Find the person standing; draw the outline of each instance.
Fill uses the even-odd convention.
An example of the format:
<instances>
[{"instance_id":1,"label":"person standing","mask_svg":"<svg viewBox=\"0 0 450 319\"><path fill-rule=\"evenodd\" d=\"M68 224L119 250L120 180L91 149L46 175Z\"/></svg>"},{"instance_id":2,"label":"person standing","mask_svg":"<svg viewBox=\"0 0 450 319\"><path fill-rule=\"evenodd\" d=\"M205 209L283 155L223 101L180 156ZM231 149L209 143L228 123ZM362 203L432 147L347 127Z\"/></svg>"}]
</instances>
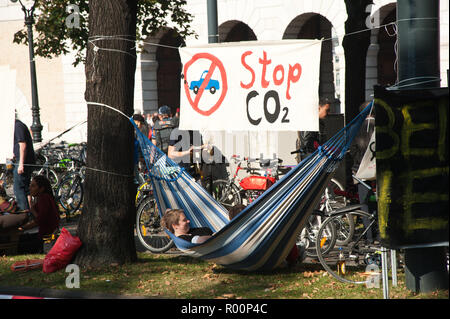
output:
<instances>
[{"instance_id":1,"label":"person standing","mask_svg":"<svg viewBox=\"0 0 450 319\"><path fill-rule=\"evenodd\" d=\"M13 173L13 180L14 184L13 188L16 199L18 210L28 210L30 207L30 201L31 199L29 191L29 187L32 173L34 169L33 166L36 162L36 158L33 146L31 135L28 128L24 123L17 119L15 120L14 139L14 147L13 149L15 166Z\"/></svg>"},{"instance_id":2,"label":"person standing","mask_svg":"<svg viewBox=\"0 0 450 319\"><path fill-rule=\"evenodd\" d=\"M321 145L326 142L325 127L325 119L328 115L330 110L330 106L331 102L326 98L319 98L319 131L304 131L298 132L297 145L297 149L299 149L299 153L296 157L298 163L312 153Z\"/></svg>"},{"instance_id":3,"label":"person standing","mask_svg":"<svg viewBox=\"0 0 450 319\"><path fill-rule=\"evenodd\" d=\"M171 113L170 108L166 105L162 105L158 111L159 115L159 119L154 124L153 130L152 143L155 145L166 154L168 154L169 143L171 136L172 131L178 126L178 120L171 117Z\"/></svg>"}]
</instances>

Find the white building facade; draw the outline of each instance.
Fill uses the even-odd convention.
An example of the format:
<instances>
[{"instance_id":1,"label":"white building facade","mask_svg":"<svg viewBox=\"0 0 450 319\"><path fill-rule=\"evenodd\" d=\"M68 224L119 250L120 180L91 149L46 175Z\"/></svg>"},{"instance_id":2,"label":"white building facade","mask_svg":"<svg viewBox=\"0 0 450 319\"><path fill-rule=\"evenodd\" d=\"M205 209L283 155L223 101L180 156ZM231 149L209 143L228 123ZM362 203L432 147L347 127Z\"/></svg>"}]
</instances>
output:
<instances>
[{"instance_id":1,"label":"white building facade","mask_svg":"<svg viewBox=\"0 0 450 319\"><path fill-rule=\"evenodd\" d=\"M348 16L344 1L314 0L217 0L218 14L219 42L277 40L299 38L314 38L323 39L322 48L319 95L339 99L341 104L334 105L332 111L337 114L343 114L345 102L345 60L342 42L345 32L344 26ZM192 27L198 36L197 40L193 37L184 40L170 35L173 31L169 28L161 30L156 36L145 40L145 53L138 54L135 78L134 110L141 113L154 113L162 104L167 104L175 111L179 97L179 79L181 66L176 48L182 45L188 46L208 43L207 16L207 0L189 0L187 9L194 17ZM39 98L44 141L87 118L87 107L84 99L85 83L84 65L73 67L74 53L49 60L37 57L36 63ZM394 85L396 57L394 47L396 39L396 29L392 23L396 17L396 1L374 0L374 5L367 8L371 18L367 20L367 28L371 30L371 41L366 58L366 79L360 79L366 83L365 99L370 100L374 84ZM16 106L19 116L26 124L31 125L31 92L29 76L28 47L12 43L13 34L23 27L23 13L19 5L6 0L0 0L0 65L8 65L10 69L17 69L16 92ZM206 139L220 147L226 157L234 154L270 157L274 154L285 160L285 164L295 164L294 156L289 153L295 149L296 132L220 132L203 132ZM440 5L440 51L441 87L447 87L449 29L448 0L441 0ZM66 136L66 140L86 140L86 127L84 124Z\"/></svg>"}]
</instances>

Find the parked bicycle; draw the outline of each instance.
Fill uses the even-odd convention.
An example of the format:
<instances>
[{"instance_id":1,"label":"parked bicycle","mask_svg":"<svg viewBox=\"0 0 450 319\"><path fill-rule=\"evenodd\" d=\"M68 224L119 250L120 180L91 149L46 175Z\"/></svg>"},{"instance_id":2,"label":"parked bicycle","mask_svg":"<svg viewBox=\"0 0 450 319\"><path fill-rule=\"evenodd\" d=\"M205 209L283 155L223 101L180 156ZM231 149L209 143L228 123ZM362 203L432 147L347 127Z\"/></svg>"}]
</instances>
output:
<instances>
[{"instance_id":1,"label":"parked bicycle","mask_svg":"<svg viewBox=\"0 0 450 319\"><path fill-rule=\"evenodd\" d=\"M79 153L67 153L71 156L75 156L77 157L64 158L68 160L60 163L66 163L66 173L56 187L55 194L56 199L62 208L62 212L66 214L66 218L69 219L71 214L79 210L82 204L84 192L85 168L85 164L86 154L85 156L86 145L83 145Z\"/></svg>"},{"instance_id":2,"label":"parked bicycle","mask_svg":"<svg viewBox=\"0 0 450 319\"><path fill-rule=\"evenodd\" d=\"M278 174L278 166L282 163L282 159L262 159L245 157L243 158L237 155L232 155L231 158L237 166L234 174L232 178L228 180L220 179L213 181L212 190L212 196L226 208L229 209L234 206L240 204L246 206L252 202L276 182ZM239 179L238 175L240 170L244 170L251 175ZM257 163L260 167L250 167L251 163ZM247 166L243 167L243 162L247 162Z\"/></svg>"},{"instance_id":3,"label":"parked bicycle","mask_svg":"<svg viewBox=\"0 0 450 319\"><path fill-rule=\"evenodd\" d=\"M330 214L334 210L345 207L349 201L344 195L344 188L340 182L336 179L332 178L322 194L320 203L317 208L313 210L304 227L297 239L297 245L302 246L305 250L306 256L311 257L317 257L316 248L316 240L318 232L324 221ZM349 242L354 230L354 224L352 219L344 215L339 221L342 225L337 240L340 245L344 245Z\"/></svg>"},{"instance_id":4,"label":"parked bicycle","mask_svg":"<svg viewBox=\"0 0 450 319\"><path fill-rule=\"evenodd\" d=\"M49 181L53 189L57 186L59 181L59 177L57 173L53 168L56 162L56 160L50 158L49 156L44 153L38 153L37 156L37 161L36 165L37 169L33 171L32 176L41 175L42 175L46 176Z\"/></svg>"},{"instance_id":5,"label":"parked bicycle","mask_svg":"<svg viewBox=\"0 0 450 319\"><path fill-rule=\"evenodd\" d=\"M379 270L381 266L381 245L376 241L372 243L365 240L366 234L370 231L377 233L377 218L375 209L376 202L374 192L371 186L360 180L358 181L369 189L365 202L369 204L369 213L361 210L362 204L348 206L331 212L330 216L324 221L319 230L316 239L316 250L317 256L324 269L334 277L340 281L347 283L359 284L366 283L371 276L379 275ZM344 226L341 221L343 217L353 219L354 225L354 232L349 242L345 244L337 242L339 234Z\"/></svg>"}]
</instances>

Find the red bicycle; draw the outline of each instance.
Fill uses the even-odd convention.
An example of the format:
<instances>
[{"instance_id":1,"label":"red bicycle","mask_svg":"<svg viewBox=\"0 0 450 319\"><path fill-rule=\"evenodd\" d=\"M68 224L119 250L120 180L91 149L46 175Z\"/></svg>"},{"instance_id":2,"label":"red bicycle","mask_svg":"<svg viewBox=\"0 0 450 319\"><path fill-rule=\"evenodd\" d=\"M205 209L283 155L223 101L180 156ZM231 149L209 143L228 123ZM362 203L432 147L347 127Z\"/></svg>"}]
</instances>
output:
<instances>
[{"instance_id":1,"label":"red bicycle","mask_svg":"<svg viewBox=\"0 0 450 319\"><path fill-rule=\"evenodd\" d=\"M246 206L252 202L271 186L275 183L278 178L278 173L284 173L278 168L282 161L281 159L271 159L253 158L245 157L241 159L239 155L232 155L231 158L237 165L236 170L232 178L228 180L220 179L213 181L212 196L226 208L229 209L234 206L240 204ZM240 170L244 170L251 175L239 179L238 174ZM250 166L254 162L259 164L259 168L255 168ZM243 168L242 163L247 161L247 166Z\"/></svg>"}]
</instances>

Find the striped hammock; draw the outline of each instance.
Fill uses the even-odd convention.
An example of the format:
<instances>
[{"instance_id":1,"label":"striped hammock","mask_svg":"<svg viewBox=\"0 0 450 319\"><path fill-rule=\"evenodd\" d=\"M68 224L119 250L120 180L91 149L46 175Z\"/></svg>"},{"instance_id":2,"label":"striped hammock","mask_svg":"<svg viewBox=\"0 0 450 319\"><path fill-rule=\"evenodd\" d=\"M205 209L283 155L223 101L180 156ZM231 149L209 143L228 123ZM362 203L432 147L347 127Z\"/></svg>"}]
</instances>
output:
<instances>
[{"instance_id":1,"label":"striped hammock","mask_svg":"<svg viewBox=\"0 0 450 319\"><path fill-rule=\"evenodd\" d=\"M148 169L160 215L168 208L182 208L192 227L209 227L215 234L204 243L194 244L177 237L166 229L167 234L173 239L176 246L186 254L216 263L232 269L249 270L268 270L278 267L289 253L312 211L316 207L325 188L371 109L371 102L355 119L278 181L230 221L228 217L228 211L219 203L182 168L163 153L135 126L138 140Z\"/></svg>"}]
</instances>

